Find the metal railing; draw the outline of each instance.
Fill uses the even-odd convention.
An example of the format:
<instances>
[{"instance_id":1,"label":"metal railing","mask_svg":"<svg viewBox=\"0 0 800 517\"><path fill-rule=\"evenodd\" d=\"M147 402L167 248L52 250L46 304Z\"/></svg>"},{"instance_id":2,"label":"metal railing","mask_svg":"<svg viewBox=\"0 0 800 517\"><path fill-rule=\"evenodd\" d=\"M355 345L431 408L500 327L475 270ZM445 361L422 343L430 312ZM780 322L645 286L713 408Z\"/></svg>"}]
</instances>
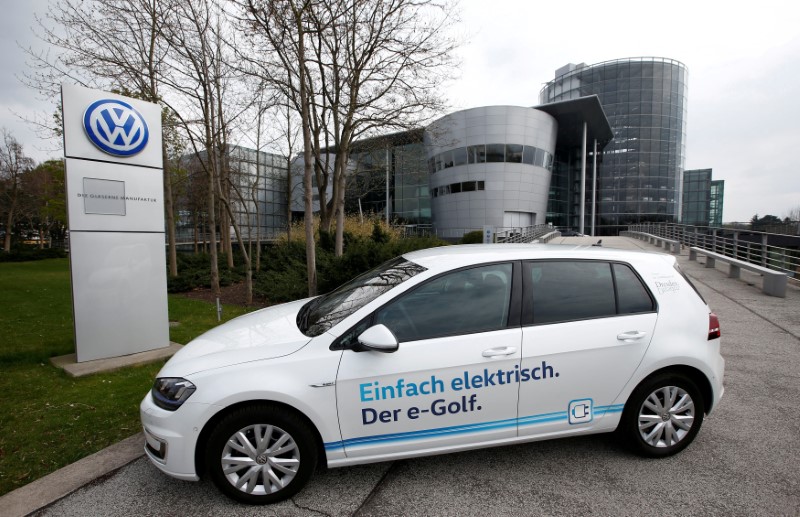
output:
<instances>
[{"instance_id":1,"label":"metal railing","mask_svg":"<svg viewBox=\"0 0 800 517\"><path fill-rule=\"evenodd\" d=\"M790 280L800 285L800 236L767 233L741 229L696 226L673 223L646 223L627 227L629 231L638 231L678 241L688 247L697 247L740 260L786 273Z\"/></svg>"},{"instance_id":2,"label":"metal railing","mask_svg":"<svg viewBox=\"0 0 800 517\"><path fill-rule=\"evenodd\" d=\"M408 224L406 225L395 225L392 227L399 229L401 237L428 237L436 235L432 224Z\"/></svg>"},{"instance_id":3,"label":"metal railing","mask_svg":"<svg viewBox=\"0 0 800 517\"><path fill-rule=\"evenodd\" d=\"M532 226L522 227L498 228L495 233L495 242L500 243L531 243L536 241L541 242L547 242L558 234L561 235L551 225L546 224Z\"/></svg>"},{"instance_id":4,"label":"metal railing","mask_svg":"<svg viewBox=\"0 0 800 517\"><path fill-rule=\"evenodd\" d=\"M521 227L500 227L494 229L494 243L527 243L536 242L545 243L561 234L549 224L542 224L533 226ZM435 236L442 239L453 241L458 241L467 233L484 231L480 228L435 228L431 225L421 225L407 225L399 226L402 237L423 236Z\"/></svg>"}]
</instances>

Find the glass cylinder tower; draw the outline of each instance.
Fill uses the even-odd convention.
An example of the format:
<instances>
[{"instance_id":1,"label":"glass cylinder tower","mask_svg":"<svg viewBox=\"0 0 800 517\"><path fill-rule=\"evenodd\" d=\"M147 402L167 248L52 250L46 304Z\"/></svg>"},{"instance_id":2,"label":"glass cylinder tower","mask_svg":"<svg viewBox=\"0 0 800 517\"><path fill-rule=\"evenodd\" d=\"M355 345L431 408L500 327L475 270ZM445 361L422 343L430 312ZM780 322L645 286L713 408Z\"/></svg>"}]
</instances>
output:
<instances>
[{"instance_id":1,"label":"glass cylinder tower","mask_svg":"<svg viewBox=\"0 0 800 517\"><path fill-rule=\"evenodd\" d=\"M682 174L685 158L687 94L687 70L684 64L668 58L643 57L613 60L592 65L570 64L556 71L556 77L545 85L540 93L540 104L547 104L592 95L598 96L615 136L604 150L597 177L596 215L597 233L601 235L615 235L629 225L645 222L679 222L681 210ZM573 181L576 176L569 166L558 168ZM586 188L587 206L592 202L593 188L589 183Z\"/></svg>"}]
</instances>

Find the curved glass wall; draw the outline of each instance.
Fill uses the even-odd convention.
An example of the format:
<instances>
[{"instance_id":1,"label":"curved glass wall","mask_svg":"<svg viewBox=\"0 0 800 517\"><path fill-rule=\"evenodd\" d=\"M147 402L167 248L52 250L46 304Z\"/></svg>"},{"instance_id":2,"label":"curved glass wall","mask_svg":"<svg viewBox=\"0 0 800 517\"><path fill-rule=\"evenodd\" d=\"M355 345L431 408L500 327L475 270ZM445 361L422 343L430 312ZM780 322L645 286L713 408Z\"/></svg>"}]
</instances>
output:
<instances>
[{"instance_id":1,"label":"curved glass wall","mask_svg":"<svg viewBox=\"0 0 800 517\"><path fill-rule=\"evenodd\" d=\"M481 144L456 148L436 154L428 160L428 169L431 176L437 172L451 167L468 164L493 163L521 163L541 167L552 171L553 155L542 149L533 146L518 144Z\"/></svg>"},{"instance_id":2,"label":"curved glass wall","mask_svg":"<svg viewBox=\"0 0 800 517\"><path fill-rule=\"evenodd\" d=\"M678 221L680 216L682 176L685 158L687 95L687 68L681 63L672 59L647 57L615 60L588 66L584 65L570 66L569 70L547 83L540 93L540 103L545 104L597 94L614 133L614 139L605 147L602 163L598 165L597 204L597 233L601 235L615 234L625 226L642 222ZM589 183L586 189L588 215L593 187ZM575 174L570 169L562 174ZM563 206L554 211L552 206L550 212L561 211Z\"/></svg>"}]
</instances>

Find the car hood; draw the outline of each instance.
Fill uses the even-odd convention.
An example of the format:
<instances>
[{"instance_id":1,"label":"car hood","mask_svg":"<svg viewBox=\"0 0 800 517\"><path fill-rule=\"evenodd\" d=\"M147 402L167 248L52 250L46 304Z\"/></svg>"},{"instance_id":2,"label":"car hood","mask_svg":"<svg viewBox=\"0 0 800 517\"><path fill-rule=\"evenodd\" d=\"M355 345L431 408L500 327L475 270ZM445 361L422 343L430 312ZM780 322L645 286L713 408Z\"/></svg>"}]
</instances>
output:
<instances>
[{"instance_id":1,"label":"car hood","mask_svg":"<svg viewBox=\"0 0 800 517\"><path fill-rule=\"evenodd\" d=\"M158 377L180 377L207 370L251 361L275 358L292 354L307 344L312 339L300 332L296 324L298 310L309 300L305 299L264 309L238 317L205 333L189 343L175 354L159 372Z\"/></svg>"}]
</instances>

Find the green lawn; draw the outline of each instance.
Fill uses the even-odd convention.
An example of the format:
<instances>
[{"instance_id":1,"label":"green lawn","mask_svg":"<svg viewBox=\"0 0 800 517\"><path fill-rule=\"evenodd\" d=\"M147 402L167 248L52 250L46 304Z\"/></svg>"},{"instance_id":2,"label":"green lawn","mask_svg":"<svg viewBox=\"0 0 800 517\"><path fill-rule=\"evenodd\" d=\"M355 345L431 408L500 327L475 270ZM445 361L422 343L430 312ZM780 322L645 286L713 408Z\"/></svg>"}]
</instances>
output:
<instances>
[{"instance_id":1,"label":"green lawn","mask_svg":"<svg viewBox=\"0 0 800 517\"><path fill-rule=\"evenodd\" d=\"M68 262L65 258L21 263L0 263L0 428L0 496L139 431L138 404L149 389L162 363L130 368L114 372L74 379L50 364L49 358L75 352ZM217 324L215 307L208 303L170 294L169 301L169 319L180 324L170 329L170 340L183 344ZM224 320L243 314L246 308L225 305Z\"/></svg>"}]
</instances>

